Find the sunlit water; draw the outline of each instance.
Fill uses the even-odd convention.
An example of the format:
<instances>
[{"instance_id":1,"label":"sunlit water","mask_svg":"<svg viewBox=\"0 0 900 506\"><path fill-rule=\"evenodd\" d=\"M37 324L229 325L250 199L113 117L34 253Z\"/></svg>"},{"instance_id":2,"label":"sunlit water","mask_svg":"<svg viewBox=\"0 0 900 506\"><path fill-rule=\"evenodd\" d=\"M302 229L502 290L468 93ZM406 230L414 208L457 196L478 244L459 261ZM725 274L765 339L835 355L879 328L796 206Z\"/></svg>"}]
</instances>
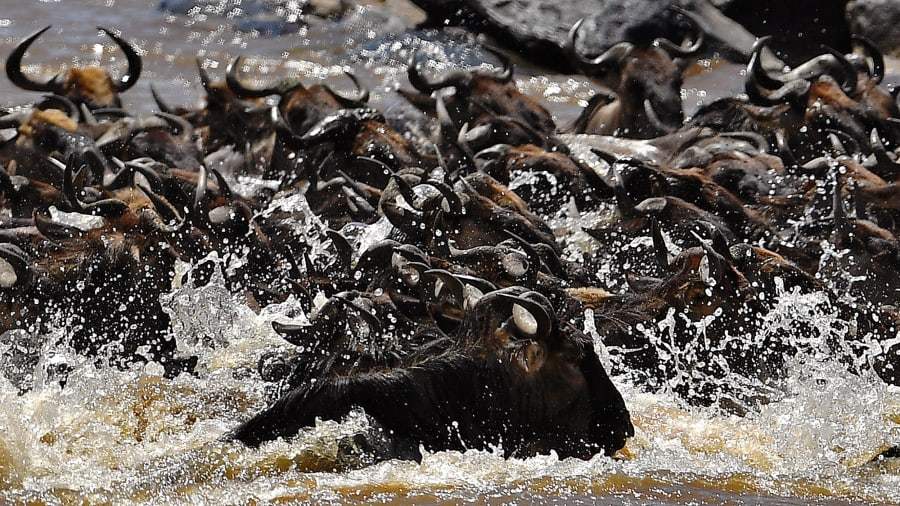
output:
<instances>
[{"instance_id":1,"label":"sunlit water","mask_svg":"<svg viewBox=\"0 0 900 506\"><path fill-rule=\"evenodd\" d=\"M153 364L131 371L95 367L68 354L64 348L40 345L65 336L65 328L50 337L8 332L0 341L4 377L0 382L0 503L33 501L39 503L144 503L372 502L433 503L473 500L488 503L676 503L713 504L900 503L900 460L872 460L885 449L900 442L900 390L867 375L855 375L815 351L795 360L772 403L741 417L684 405L673 394L644 392L622 377L616 379L633 416L637 434L616 459L558 460L554 455L504 461L502 451L425 454L422 463L392 461L373 464L347 446L348 437L367 430L366 416L357 412L341 423L325 422L288 441L276 441L256 450L219 442L219 437L264 406L273 392L253 371L261 353L286 344L271 331L271 321L305 317L302 309L290 301L255 313L214 279L208 287L176 286L164 300L180 348L201 356L197 375L163 380L161 367ZM375 102L385 108L400 107L390 90L406 83L402 66L408 48L420 45L459 62L478 63L479 55L460 46L429 44L436 35L403 33L418 15L398 2L372 5L339 23L319 22L293 35L267 39L233 31L232 24L222 18L173 16L155 11L157 0L4 1L0 22L0 52L6 53L19 38L48 23L56 26L30 54L31 70L49 77L65 64L98 61L119 66L95 44L106 43L93 28L97 24L118 28L146 52L143 81L125 95L126 106L141 111L153 111L148 85L152 80L171 104L193 104L201 98L193 59L198 56L219 76L229 58L240 53L260 57L261 72L277 76L302 74L311 82L321 78L347 89L340 71L352 66L375 91ZM572 117L593 88L585 79L562 76L537 77L539 70L526 68L518 74L521 88L543 98L562 124ZM767 319L767 329L791 328L801 322L823 322L823 333L832 332L831 315L816 312L818 294L801 295L787 291ZM739 89L738 66L712 66L692 78L685 93L687 108ZM590 245L576 222L563 217L554 225L572 257ZM34 94L17 91L0 78L0 102L12 104L34 99ZM60 360L76 366L61 389L52 365ZM9 361L27 347L41 360L37 365ZM598 335L595 343L604 360L617 361L617 350L606 350ZM646 331L662 339L666 321ZM378 225L365 233L368 241L379 236ZM28 393L20 394L21 385L32 385ZM296 226L317 227L313 220ZM304 203L281 202L286 208Z\"/></svg>"}]
</instances>

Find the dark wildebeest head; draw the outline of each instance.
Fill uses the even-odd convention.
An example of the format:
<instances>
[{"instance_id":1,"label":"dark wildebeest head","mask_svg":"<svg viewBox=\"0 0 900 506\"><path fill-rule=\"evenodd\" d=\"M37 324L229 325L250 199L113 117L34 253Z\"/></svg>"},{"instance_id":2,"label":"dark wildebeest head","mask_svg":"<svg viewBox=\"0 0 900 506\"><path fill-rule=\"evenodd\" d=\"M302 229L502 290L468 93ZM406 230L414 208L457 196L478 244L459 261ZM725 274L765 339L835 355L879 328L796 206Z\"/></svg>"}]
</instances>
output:
<instances>
[{"instance_id":1,"label":"dark wildebeest head","mask_svg":"<svg viewBox=\"0 0 900 506\"><path fill-rule=\"evenodd\" d=\"M59 95L49 95L33 107L20 112L8 114L0 118L0 128L16 127L15 141L8 142L1 151L4 157L16 161L19 175L60 186L62 182L62 170L48 159L50 155L60 155L67 159L74 154L80 162L87 164L90 169L86 175L88 184L99 184L108 170L108 164L92 136L92 132L79 122L79 109L70 99Z\"/></svg>"},{"instance_id":2,"label":"dark wildebeest head","mask_svg":"<svg viewBox=\"0 0 900 506\"><path fill-rule=\"evenodd\" d=\"M201 84L206 94L204 107L197 109L170 106L151 83L150 87L153 97L160 111L167 114L182 117L196 127L207 153L215 151L225 146L233 146L249 155L255 153L258 158L266 158L271 145L265 141L273 132L270 109L262 98L252 99L241 99L230 89L225 81L214 82L209 74L202 61L198 58L196 62Z\"/></svg>"},{"instance_id":3,"label":"dark wildebeest head","mask_svg":"<svg viewBox=\"0 0 900 506\"><path fill-rule=\"evenodd\" d=\"M9 56L6 63L6 73L10 80L20 88L31 91L47 92L65 96L77 104L84 104L91 109L114 107L121 107L120 93L127 91L138 81L142 68L142 60L136 49L125 40L106 28L98 27L98 29L110 37L126 56L129 70L120 78L115 80L103 69L96 67L72 68L46 82L39 82L25 75L22 69L22 57L35 40L51 27L47 26L22 41Z\"/></svg>"},{"instance_id":4,"label":"dark wildebeest head","mask_svg":"<svg viewBox=\"0 0 900 506\"><path fill-rule=\"evenodd\" d=\"M544 146L548 144L555 131L555 124L549 112L536 100L520 92L513 80L513 66L507 57L498 51L489 50L500 58L503 67L501 71L489 72L478 70L455 70L438 79L429 79L419 72L416 52L411 55L408 67L409 81L419 93L401 92L410 102L429 114L439 114L438 105L431 95L452 88L455 92L443 95L444 106L448 115L451 128L458 132L467 125L470 141L475 149L481 149L499 142L515 145L531 143Z\"/></svg>"},{"instance_id":5,"label":"dark wildebeest head","mask_svg":"<svg viewBox=\"0 0 900 506\"><path fill-rule=\"evenodd\" d=\"M351 72L344 72L358 89L355 95L345 97L335 92L327 85L317 84L307 87L299 79L284 79L271 86L259 88L253 88L243 83L237 73L242 67L243 57L237 57L228 67L226 75L226 83L229 90L239 99L256 99L274 96L280 97L278 107L280 115L295 134L303 135L324 118L340 110L362 108L368 101L369 91L361 86L357 78Z\"/></svg>"},{"instance_id":6,"label":"dark wildebeest head","mask_svg":"<svg viewBox=\"0 0 900 506\"><path fill-rule=\"evenodd\" d=\"M273 119L277 134L273 156L269 171L271 176L288 175L282 182L293 183L297 177L312 179L310 171L315 171L323 161L333 153L344 155L371 156L391 165L394 169L417 164L419 159L409 142L388 125L384 117L375 110L365 107L370 94L352 73L345 72L357 88L355 95L345 97L333 91L329 86L318 84L308 87L296 79L284 79L269 87L253 88L241 82L238 73L243 60L239 57L229 65L226 77L227 86L238 98L245 99L279 96L279 103L273 110ZM299 150L305 151L303 156L296 156Z\"/></svg>"},{"instance_id":7,"label":"dark wildebeest head","mask_svg":"<svg viewBox=\"0 0 900 506\"><path fill-rule=\"evenodd\" d=\"M140 118L125 116L107 124L104 132L96 141L97 146L107 155L126 160L139 158L151 159L171 167L188 170L197 170L202 163L203 156L195 143L195 127L181 116L164 112L157 112L152 117Z\"/></svg>"},{"instance_id":8,"label":"dark wildebeest head","mask_svg":"<svg viewBox=\"0 0 900 506\"><path fill-rule=\"evenodd\" d=\"M692 13L678 9L692 24L694 33L687 47L677 45L665 38L658 38L652 41L618 42L596 58L587 58L578 52L577 39L583 20L575 24L570 31L566 49L579 67L593 77L599 78L613 93L603 92L596 94L571 128L573 132L624 136L638 138L650 138L671 132L681 127L683 120L681 93L683 73L688 62L686 58L698 52L704 42L704 32Z\"/></svg>"}]
</instances>

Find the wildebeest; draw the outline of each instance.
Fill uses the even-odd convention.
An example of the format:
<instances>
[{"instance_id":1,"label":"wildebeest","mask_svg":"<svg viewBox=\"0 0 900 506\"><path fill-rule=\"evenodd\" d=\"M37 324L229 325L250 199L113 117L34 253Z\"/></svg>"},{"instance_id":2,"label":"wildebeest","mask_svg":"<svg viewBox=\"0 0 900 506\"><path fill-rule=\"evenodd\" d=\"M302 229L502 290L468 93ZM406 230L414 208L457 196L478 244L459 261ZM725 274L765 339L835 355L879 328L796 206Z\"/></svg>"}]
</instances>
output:
<instances>
[{"instance_id":1,"label":"wildebeest","mask_svg":"<svg viewBox=\"0 0 900 506\"><path fill-rule=\"evenodd\" d=\"M328 377L293 389L277 402L232 432L228 437L253 445L296 433L300 428L312 425L316 418L339 419L356 406L363 407L393 441L395 454L417 458L419 444L431 451L502 446L506 455L525 456L554 450L561 456L587 458L601 450L610 456L634 433L625 404L597 358L589 339L566 322L559 321L549 303L536 293L514 288L485 294L466 315L449 348L433 356L418 357L398 367Z\"/></svg>"},{"instance_id":2,"label":"wildebeest","mask_svg":"<svg viewBox=\"0 0 900 506\"><path fill-rule=\"evenodd\" d=\"M92 109L122 106L119 94L125 92L136 84L142 71L142 60L136 49L128 42L111 30L101 27L97 28L110 37L125 55L128 63L128 71L116 81L103 69L96 67L70 68L63 76L57 76L45 82L39 82L25 75L22 69L22 60L25 53L32 44L51 27L47 26L31 35L20 42L6 60L6 74L13 83L24 90L53 93L65 96L77 104L84 104Z\"/></svg>"}]
</instances>

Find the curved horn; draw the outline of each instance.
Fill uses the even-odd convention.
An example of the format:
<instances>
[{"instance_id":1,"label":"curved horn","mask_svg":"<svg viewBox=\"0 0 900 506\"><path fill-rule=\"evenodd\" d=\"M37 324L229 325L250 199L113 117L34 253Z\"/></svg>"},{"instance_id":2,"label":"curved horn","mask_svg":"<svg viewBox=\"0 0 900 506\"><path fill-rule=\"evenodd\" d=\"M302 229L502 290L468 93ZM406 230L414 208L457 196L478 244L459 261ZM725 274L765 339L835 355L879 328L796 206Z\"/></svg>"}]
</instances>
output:
<instances>
[{"instance_id":1,"label":"curved horn","mask_svg":"<svg viewBox=\"0 0 900 506\"><path fill-rule=\"evenodd\" d=\"M407 73L410 84L417 90L428 95L436 91L451 86L458 87L464 87L468 84L470 76L466 72L456 71L451 72L441 80L430 81L419 72L417 63L418 49L412 53L408 62Z\"/></svg>"},{"instance_id":2,"label":"curved horn","mask_svg":"<svg viewBox=\"0 0 900 506\"><path fill-rule=\"evenodd\" d=\"M781 129L777 129L775 132L775 138L779 156L790 166L797 166L798 164L796 157L790 147L785 131Z\"/></svg>"},{"instance_id":3,"label":"curved horn","mask_svg":"<svg viewBox=\"0 0 900 506\"><path fill-rule=\"evenodd\" d=\"M407 286L414 287L420 286L420 283L425 272L431 269L431 267L425 263L414 261L409 261L401 266L399 269L400 274L403 281Z\"/></svg>"},{"instance_id":4,"label":"curved horn","mask_svg":"<svg viewBox=\"0 0 900 506\"><path fill-rule=\"evenodd\" d=\"M375 208L356 191L351 187L345 186L341 186L340 189L345 198L345 201L350 211L354 216L354 220L367 220L375 215L376 211Z\"/></svg>"},{"instance_id":5,"label":"curved horn","mask_svg":"<svg viewBox=\"0 0 900 506\"><path fill-rule=\"evenodd\" d=\"M311 334L313 325L306 325L284 324L274 321L271 324L274 331L287 342L298 347L309 345L314 340Z\"/></svg>"},{"instance_id":6,"label":"curved horn","mask_svg":"<svg viewBox=\"0 0 900 506\"><path fill-rule=\"evenodd\" d=\"M696 35L693 42L687 47L675 44L671 41L665 38L658 38L653 41L653 45L665 49L670 55L684 57L692 56L698 52L704 43L705 37L705 32L702 27L702 24L696 15L676 5L673 5L669 7L686 18L692 26L693 30Z\"/></svg>"},{"instance_id":7,"label":"curved horn","mask_svg":"<svg viewBox=\"0 0 900 506\"><path fill-rule=\"evenodd\" d=\"M59 84L55 78L43 83L35 81L25 75L22 71L21 65L23 56L33 42L45 32L50 29L52 25L49 25L22 40L16 47L9 56L6 63L6 72L8 77L13 84L22 89L30 91L55 92L61 92Z\"/></svg>"},{"instance_id":8,"label":"curved horn","mask_svg":"<svg viewBox=\"0 0 900 506\"><path fill-rule=\"evenodd\" d=\"M142 70L142 59L135 48L129 43L111 31L103 27L97 26L98 30L102 31L116 43L126 56L128 65L128 70L119 80L115 85L116 91L120 93L126 91L135 85L139 78Z\"/></svg>"},{"instance_id":9,"label":"curved horn","mask_svg":"<svg viewBox=\"0 0 900 506\"><path fill-rule=\"evenodd\" d=\"M240 98L261 98L280 94L280 89L277 87L272 87L256 89L245 86L240 80L238 76L238 71L243 60L243 56L239 56L228 65L226 72L226 85L234 94Z\"/></svg>"},{"instance_id":10,"label":"curved horn","mask_svg":"<svg viewBox=\"0 0 900 506\"><path fill-rule=\"evenodd\" d=\"M195 59L195 60L198 71L198 74L200 78L201 84L205 91L209 94L213 92L212 86L212 82L211 78L206 70L203 66L203 64L199 57Z\"/></svg>"},{"instance_id":11,"label":"curved horn","mask_svg":"<svg viewBox=\"0 0 900 506\"><path fill-rule=\"evenodd\" d=\"M522 249L528 258L530 265L528 272L532 277L540 270L550 271L545 265L542 258L536 249L530 243L520 236L508 230L504 230L504 233L514 240Z\"/></svg>"},{"instance_id":12,"label":"curved horn","mask_svg":"<svg viewBox=\"0 0 900 506\"><path fill-rule=\"evenodd\" d=\"M458 132L446 106L442 96L438 95L435 100L435 111L440 129L440 135L448 140L459 140L464 141L464 133ZM453 139L453 133L456 131L458 139Z\"/></svg>"},{"instance_id":13,"label":"curved horn","mask_svg":"<svg viewBox=\"0 0 900 506\"><path fill-rule=\"evenodd\" d=\"M84 233L78 228L53 222L48 210L45 207L44 209L34 209L32 216L35 226L41 235L52 241L56 241L83 237Z\"/></svg>"},{"instance_id":14,"label":"curved horn","mask_svg":"<svg viewBox=\"0 0 900 506\"><path fill-rule=\"evenodd\" d=\"M346 292L342 292L332 296L332 299L336 300L359 312L361 317L365 320L372 332L379 330L383 327L382 323L378 317L365 308L357 304L352 300L351 300Z\"/></svg>"},{"instance_id":15,"label":"curved horn","mask_svg":"<svg viewBox=\"0 0 900 506\"><path fill-rule=\"evenodd\" d=\"M459 274L454 274L455 278L465 285L470 285L476 288L485 294L495 291L498 289L496 285L489 281L479 277Z\"/></svg>"},{"instance_id":16,"label":"curved horn","mask_svg":"<svg viewBox=\"0 0 900 506\"><path fill-rule=\"evenodd\" d=\"M768 142L764 136L755 132L747 130L741 131L723 132L719 134L722 137L740 140L747 142L753 145L759 153L767 153L770 147Z\"/></svg>"},{"instance_id":17,"label":"curved horn","mask_svg":"<svg viewBox=\"0 0 900 506\"><path fill-rule=\"evenodd\" d=\"M111 198L96 201L84 206L84 212L94 215L106 218L116 218L121 216L130 209L127 203L119 199Z\"/></svg>"},{"instance_id":18,"label":"curved horn","mask_svg":"<svg viewBox=\"0 0 900 506\"><path fill-rule=\"evenodd\" d=\"M552 246L544 243L536 243L531 245L540 254L545 266L549 269L549 271L561 279L566 280L568 279L568 274L559 255Z\"/></svg>"},{"instance_id":19,"label":"curved horn","mask_svg":"<svg viewBox=\"0 0 900 506\"><path fill-rule=\"evenodd\" d=\"M847 133L841 130L828 128L823 129L823 131L828 133L827 137L830 143L835 150L838 156L860 153L861 151L859 144L856 139ZM846 145L850 145L850 151L848 152Z\"/></svg>"},{"instance_id":20,"label":"curved horn","mask_svg":"<svg viewBox=\"0 0 900 506\"><path fill-rule=\"evenodd\" d=\"M73 173L73 167L77 159L77 155L71 154L68 158L64 168L63 187L63 194L71 207L78 212L84 212L84 206L79 199L75 189Z\"/></svg>"},{"instance_id":21,"label":"curved horn","mask_svg":"<svg viewBox=\"0 0 900 506\"><path fill-rule=\"evenodd\" d=\"M421 185L429 186L439 191L448 204L449 213L453 216L462 216L464 209L460 197L450 186L443 182L431 180L420 182Z\"/></svg>"},{"instance_id":22,"label":"curved horn","mask_svg":"<svg viewBox=\"0 0 900 506\"><path fill-rule=\"evenodd\" d=\"M134 177L135 171L119 159L115 157L111 157L111 160L115 167L112 177L103 183L103 188L107 190L116 190L128 187L134 185Z\"/></svg>"},{"instance_id":23,"label":"curved horn","mask_svg":"<svg viewBox=\"0 0 900 506\"><path fill-rule=\"evenodd\" d=\"M77 123L80 121L80 112L78 107L68 98L62 95L52 94L42 96L43 100L35 106L39 109L46 107L53 107L54 104L61 106L61 110L65 110L68 117Z\"/></svg>"},{"instance_id":24,"label":"curved horn","mask_svg":"<svg viewBox=\"0 0 900 506\"><path fill-rule=\"evenodd\" d=\"M432 277L442 282L441 292L447 289L455 300L461 307L464 302L464 298L465 294L464 290L464 286L461 281L448 271L440 269L430 269L421 274ZM429 298L433 297L436 298L440 296L440 293L429 293Z\"/></svg>"},{"instance_id":25,"label":"curved horn","mask_svg":"<svg viewBox=\"0 0 900 506\"><path fill-rule=\"evenodd\" d=\"M722 262L723 258L705 241L692 231L692 233L698 241L704 252L707 259L709 272L708 273L708 278L716 281L716 285L721 286L722 278L725 273L725 267Z\"/></svg>"},{"instance_id":26,"label":"curved horn","mask_svg":"<svg viewBox=\"0 0 900 506\"><path fill-rule=\"evenodd\" d=\"M386 239L376 243L363 251L356 265L355 270L359 272L370 273L380 270L385 263L392 262L393 254L400 243L391 239Z\"/></svg>"},{"instance_id":27,"label":"curved horn","mask_svg":"<svg viewBox=\"0 0 900 506\"><path fill-rule=\"evenodd\" d=\"M574 24L568 33L567 41L564 47L565 52L575 61L577 65L588 71L595 73L602 73L608 70L609 66L619 62L628 56L634 48L634 45L628 42L619 42L611 47L601 55L593 59L589 59L579 53L576 44L579 31L584 21L584 17Z\"/></svg>"},{"instance_id":28,"label":"curved horn","mask_svg":"<svg viewBox=\"0 0 900 506\"><path fill-rule=\"evenodd\" d=\"M77 159L77 156L73 154L68 159L64 170L63 187L63 194L76 212L95 215L106 218L114 218L119 217L130 208L127 204L121 200L113 198L98 200L89 204L85 204L80 201L76 193L72 167Z\"/></svg>"},{"instance_id":29,"label":"curved horn","mask_svg":"<svg viewBox=\"0 0 900 506\"><path fill-rule=\"evenodd\" d=\"M879 165L882 165L888 167L894 167L897 165L895 161L888 156L887 149L884 145L878 132L874 127L870 133L870 146Z\"/></svg>"},{"instance_id":30,"label":"curved horn","mask_svg":"<svg viewBox=\"0 0 900 506\"><path fill-rule=\"evenodd\" d=\"M649 98L645 98L643 102L644 111L647 118L653 127L664 134L670 133L677 128L665 124L659 117L654 109L651 101Z\"/></svg>"},{"instance_id":31,"label":"curved horn","mask_svg":"<svg viewBox=\"0 0 900 506\"><path fill-rule=\"evenodd\" d=\"M409 244L398 244L393 248L393 252L395 252L408 261L416 261L425 264L430 264L430 257L417 247Z\"/></svg>"},{"instance_id":32,"label":"curved horn","mask_svg":"<svg viewBox=\"0 0 900 506\"><path fill-rule=\"evenodd\" d=\"M356 160L361 160L376 166L383 170L382 175L391 175L393 172L391 168L385 163L375 158L366 156L356 156Z\"/></svg>"},{"instance_id":33,"label":"curved horn","mask_svg":"<svg viewBox=\"0 0 900 506\"><path fill-rule=\"evenodd\" d=\"M194 128L188 121L181 117L167 112L158 112L153 114L164 120L176 133L182 142L188 142L193 138Z\"/></svg>"},{"instance_id":34,"label":"curved horn","mask_svg":"<svg viewBox=\"0 0 900 506\"><path fill-rule=\"evenodd\" d=\"M138 188L144 193L151 202L158 215L166 222L172 222L176 224L172 226L167 225L163 226L157 225L158 229L165 233L174 233L180 231L187 220L180 216L174 207L166 200L141 184L137 184Z\"/></svg>"},{"instance_id":35,"label":"curved horn","mask_svg":"<svg viewBox=\"0 0 900 506\"><path fill-rule=\"evenodd\" d=\"M552 332L553 326L553 322L549 312L544 305L524 296L519 296L501 292L496 295L497 297L513 304L513 321L517 328L530 337L538 339L546 338ZM533 320L533 322L526 320L519 310L523 310L529 314ZM522 309L517 310L516 306Z\"/></svg>"},{"instance_id":36,"label":"curved horn","mask_svg":"<svg viewBox=\"0 0 900 506\"><path fill-rule=\"evenodd\" d=\"M417 209L416 204L415 192L406 180L400 174L394 174L390 177L397 185L401 196L412 209Z\"/></svg>"},{"instance_id":37,"label":"curved horn","mask_svg":"<svg viewBox=\"0 0 900 506\"><path fill-rule=\"evenodd\" d=\"M164 185L163 180L157 171L150 167L133 160L124 163L128 167L129 167L146 178L148 182L154 190L162 192L164 191Z\"/></svg>"},{"instance_id":38,"label":"curved horn","mask_svg":"<svg viewBox=\"0 0 900 506\"><path fill-rule=\"evenodd\" d=\"M352 262L353 248L347 239L339 232L328 228L325 232L327 236L332 242L332 244L339 257L344 263L346 266L350 266Z\"/></svg>"},{"instance_id":39,"label":"curved horn","mask_svg":"<svg viewBox=\"0 0 900 506\"><path fill-rule=\"evenodd\" d=\"M338 95L343 100L352 103L368 103L370 96L370 91L368 88L361 85L356 75L348 71L344 71L344 73L353 83L356 89L356 95L347 97Z\"/></svg>"},{"instance_id":40,"label":"curved horn","mask_svg":"<svg viewBox=\"0 0 900 506\"><path fill-rule=\"evenodd\" d=\"M151 94L159 110L162 112L171 114L173 111L171 107L162 99L154 85L150 83Z\"/></svg>"},{"instance_id":41,"label":"curved horn","mask_svg":"<svg viewBox=\"0 0 900 506\"><path fill-rule=\"evenodd\" d=\"M199 210L200 206L206 197L208 186L206 166L201 164L198 174L198 181L195 188L194 197L192 208L195 212Z\"/></svg>"},{"instance_id":42,"label":"curved horn","mask_svg":"<svg viewBox=\"0 0 900 506\"><path fill-rule=\"evenodd\" d=\"M234 194L224 177L217 169L212 169L211 171L215 178L218 186L219 192L224 198L230 201L234 199Z\"/></svg>"},{"instance_id":43,"label":"curved horn","mask_svg":"<svg viewBox=\"0 0 900 506\"><path fill-rule=\"evenodd\" d=\"M498 72L488 73L476 71L478 75L492 78L502 83L507 83L512 81L514 73L514 66L509 57L498 49L485 44L484 49L499 59L502 66L502 70Z\"/></svg>"},{"instance_id":44,"label":"curved horn","mask_svg":"<svg viewBox=\"0 0 900 506\"><path fill-rule=\"evenodd\" d=\"M698 223L706 230L709 235L713 249L728 261L733 262L734 260L728 245L728 241L719 228L712 223L706 220L698 220Z\"/></svg>"},{"instance_id":45,"label":"curved horn","mask_svg":"<svg viewBox=\"0 0 900 506\"><path fill-rule=\"evenodd\" d=\"M842 77L838 81L843 91L849 95L856 92L858 83L856 70L843 53L826 45L820 46L827 52L833 56L839 64L842 70Z\"/></svg>"},{"instance_id":46,"label":"curved horn","mask_svg":"<svg viewBox=\"0 0 900 506\"><path fill-rule=\"evenodd\" d=\"M98 125L98 121L96 117L93 113L84 102L78 105L82 120L90 126L94 126Z\"/></svg>"},{"instance_id":47,"label":"curved horn","mask_svg":"<svg viewBox=\"0 0 900 506\"><path fill-rule=\"evenodd\" d=\"M885 65L883 53L870 39L860 35L851 35L852 42L857 43L864 49L864 56L872 59L872 68L867 67L870 76L876 84L880 83L883 79L885 74Z\"/></svg>"},{"instance_id":48,"label":"curved horn","mask_svg":"<svg viewBox=\"0 0 900 506\"><path fill-rule=\"evenodd\" d=\"M809 91L810 83L804 79L795 79L785 83L770 76L763 68L761 62L761 51L771 37L767 36L759 39L754 45L755 49L748 64L747 75L745 82L745 91L751 99L765 105L774 105L804 96Z\"/></svg>"},{"instance_id":49,"label":"curved horn","mask_svg":"<svg viewBox=\"0 0 900 506\"><path fill-rule=\"evenodd\" d=\"M751 49L751 59L748 65L748 76L752 75L760 86L769 89L776 89L783 85L784 82L772 76L763 68L761 59L762 51L768 47L768 43L773 39L772 35L757 38Z\"/></svg>"},{"instance_id":50,"label":"curved horn","mask_svg":"<svg viewBox=\"0 0 900 506\"><path fill-rule=\"evenodd\" d=\"M26 284L30 276L29 260L26 254L22 249L15 245L10 243L0 243L0 258L12 267L12 277L7 273L0 277L0 288L8 288L13 287L17 284Z\"/></svg>"}]
</instances>

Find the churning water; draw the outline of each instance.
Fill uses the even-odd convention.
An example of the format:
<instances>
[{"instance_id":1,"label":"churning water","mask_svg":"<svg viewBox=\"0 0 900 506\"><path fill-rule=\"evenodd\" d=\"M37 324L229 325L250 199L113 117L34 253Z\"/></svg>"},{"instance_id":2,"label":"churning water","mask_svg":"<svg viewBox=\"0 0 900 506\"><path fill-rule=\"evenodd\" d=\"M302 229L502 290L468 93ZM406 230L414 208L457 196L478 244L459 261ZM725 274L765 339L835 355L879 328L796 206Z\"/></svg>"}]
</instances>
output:
<instances>
[{"instance_id":1,"label":"churning water","mask_svg":"<svg viewBox=\"0 0 900 506\"><path fill-rule=\"evenodd\" d=\"M856 375L819 350L819 345L847 328L826 310L820 295L784 291L766 321L766 332L805 329L788 337L803 342L808 352L792 360L786 381L764 394L771 401L739 417L714 408L688 407L666 390L649 394L634 386L628 374L616 378L634 419L636 435L615 459L559 460L554 455L504 460L501 450L427 453L421 463L393 461L372 464L355 449L353 435L366 432L368 420L359 412L340 423L324 422L288 441L277 441L256 450L217 441L223 434L264 406L274 393L254 372L262 352L287 345L271 330L271 321L303 320L305 309L290 301L255 312L214 278L207 286L178 285L163 299L179 347L200 356L197 375L164 380L161 367L154 364L127 371L94 365L46 343L65 341L65 327L48 336L33 336L24 331L7 332L0 342L0 503L184 503L253 504L263 502L353 502L448 503L471 499L486 503L678 503L711 504L900 503L900 459L876 459L886 449L900 442L900 391L865 373ZM262 76L301 75L308 80L326 79L342 89L352 86L340 78L344 66L352 66L375 92L375 103L384 110L403 107L389 91L404 81L402 64L409 48L421 46L456 63L480 63L467 38L406 31L417 15L399 1L378 2L352 11L342 22L319 22L292 35L270 38L233 30L234 21L205 10L184 16L158 12L156 0L4 0L0 14L0 51L5 55L19 38L51 22L55 26L30 53L31 71L51 76L63 65L98 62L117 66L94 27L99 24L119 29L144 51L146 73L137 87L125 95L126 108L153 111L147 83L154 82L170 104L196 102L200 96L194 57L219 76L230 58L240 53L253 56L253 70ZM544 99L562 124L592 92L586 80L564 76L538 76L527 68L518 74L520 88ZM727 76L737 67L719 67L718 73L701 73L686 94L688 108L733 91ZM573 258L589 245L576 220L561 217L554 226ZM12 104L35 99L0 79L0 102ZM643 330L664 347L672 322L663 320ZM747 390L762 388L735 376L713 379ZM602 347L602 336L594 336L601 356L615 364L621 351ZM54 372L60 361L74 367L62 389ZM383 231L377 223L362 233L363 243L377 239ZM302 211L305 202L296 200L277 204ZM301 229L321 226L313 219L296 223ZM678 373L677 353L666 364ZM236 262L235 258L209 258L209 262Z\"/></svg>"}]
</instances>

